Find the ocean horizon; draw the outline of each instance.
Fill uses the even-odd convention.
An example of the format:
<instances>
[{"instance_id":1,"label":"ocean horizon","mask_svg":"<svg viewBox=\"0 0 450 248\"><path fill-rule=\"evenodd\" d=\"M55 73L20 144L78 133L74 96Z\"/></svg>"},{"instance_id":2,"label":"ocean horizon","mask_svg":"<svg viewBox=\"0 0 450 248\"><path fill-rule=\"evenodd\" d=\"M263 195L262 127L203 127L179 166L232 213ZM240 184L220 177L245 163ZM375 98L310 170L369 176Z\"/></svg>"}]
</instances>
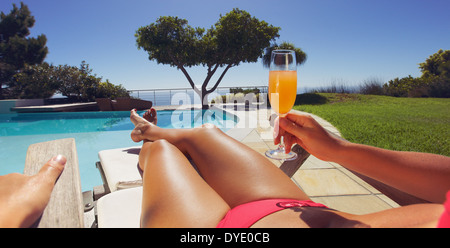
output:
<instances>
[{"instance_id":1,"label":"ocean horizon","mask_svg":"<svg viewBox=\"0 0 450 248\"><path fill-rule=\"evenodd\" d=\"M165 89L143 90L130 90L130 96L138 98L143 100L152 101L154 106L184 105L197 104L201 104L200 97L191 89ZM241 87L219 88L208 96L209 101L220 95L225 95L230 94L230 88L242 88L247 89L256 88L260 89L262 93L267 93L267 88L263 89L257 86L244 86L246 87ZM307 87L302 89L297 89L297 94L302 94L308 91Z\"/></svg>"}]
</instances>

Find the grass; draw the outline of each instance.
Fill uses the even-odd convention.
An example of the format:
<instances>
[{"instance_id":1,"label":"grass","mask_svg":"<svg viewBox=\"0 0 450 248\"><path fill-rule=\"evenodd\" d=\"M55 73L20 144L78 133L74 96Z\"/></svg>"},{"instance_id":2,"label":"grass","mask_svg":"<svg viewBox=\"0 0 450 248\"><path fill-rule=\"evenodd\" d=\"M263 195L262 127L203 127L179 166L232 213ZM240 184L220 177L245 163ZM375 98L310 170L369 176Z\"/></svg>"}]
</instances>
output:
<instances>
[{"instance_id":1,"label":"grass","mask_svg":"<svg viewBox=\"0 0 450 248\"><path fill-rule=\"evenodd\" d=\"M320 93L298 95L295 109L315 114L325 119L338 128L344 138L352 142L364 144L393 150L426 152L450 156L450 99L446 98L402 98L383 96L352 94Z\"/></svg>"}]
</instances>

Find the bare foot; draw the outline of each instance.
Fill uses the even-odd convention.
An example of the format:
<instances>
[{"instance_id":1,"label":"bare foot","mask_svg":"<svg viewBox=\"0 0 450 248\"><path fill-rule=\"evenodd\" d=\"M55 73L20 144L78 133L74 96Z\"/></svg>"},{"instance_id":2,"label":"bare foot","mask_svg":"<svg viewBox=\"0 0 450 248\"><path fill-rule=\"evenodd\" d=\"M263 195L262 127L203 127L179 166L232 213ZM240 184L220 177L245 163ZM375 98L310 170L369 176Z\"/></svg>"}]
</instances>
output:
<instances>
[{"instance_id":1,"label":"bare foot","mask_svg":"<svg viewBox=\"0 0 450 248\"><path fill-rule=\"evenodd\" d=\"M157 121L157 117L156 110L152 108L145 113L144 112L144 117L141 117L137 114L135 109L131 110L130 117L131 122L135 125L135 128L132 130L131 135L131 139L135 142L139 142L143 140L150 139L151 141L150 129L158 129L160 128L156 126Z\"/></svg>"},{"instance_id":2,"label":"bare foot","mask_svg":"<svg viewBox=\"0 0 450 248\"><path fill-rule=\"evenodd\" d=\"M148 110L143 114L143 118L150 122L151 123L155 125L157 125L157 113L155 109L153 108L152 108Z\"/></svg>"},{"instance_id":3,"label":"bare foot","mask_svg":"<svg viewBox=\"0 0 450 248\"><path fill-rule=\"evenodd\" d=\"M16 173L0 176L0 227L30 227L42 214L49 201L55 183L64 169L66 163L66 159L63 155L58 155L49 160L40 170L36 175L30 176Z\"/></svg>"}]
</instances>

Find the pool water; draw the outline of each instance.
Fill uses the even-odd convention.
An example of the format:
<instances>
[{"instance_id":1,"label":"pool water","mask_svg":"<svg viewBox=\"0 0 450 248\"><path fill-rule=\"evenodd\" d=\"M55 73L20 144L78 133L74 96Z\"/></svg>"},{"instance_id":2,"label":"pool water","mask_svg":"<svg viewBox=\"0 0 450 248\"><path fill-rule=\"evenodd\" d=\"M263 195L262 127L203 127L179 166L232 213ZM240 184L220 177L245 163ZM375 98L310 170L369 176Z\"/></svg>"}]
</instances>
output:
<instances>
[{"instance_id":1,"label":"pool water","mask_svg":"<svg viewBox=\"0 0 450 248\"><path fill-rule=\"evenodd\" d=\"M101 185L102 181L99 173L95 166L95 162L98 161L98 151L138 145L142 143L135 143L130 138L130 133L134 126L129 119L129 112L125 111L121 112L98 112L52 113L8 114L0 114L0 175L16 172L23 173L27 149L30 144L64 138L75 138L79 162L82 191L92 190L94 186ZM222 111L180 110L173 111L158 111L158 126L165 128L190 128L198 126L204 123L212 123L225 131L235 126L237 120L235 116ZM144 112L138 112L141 116Z\"/></svg>"}]
</instances>

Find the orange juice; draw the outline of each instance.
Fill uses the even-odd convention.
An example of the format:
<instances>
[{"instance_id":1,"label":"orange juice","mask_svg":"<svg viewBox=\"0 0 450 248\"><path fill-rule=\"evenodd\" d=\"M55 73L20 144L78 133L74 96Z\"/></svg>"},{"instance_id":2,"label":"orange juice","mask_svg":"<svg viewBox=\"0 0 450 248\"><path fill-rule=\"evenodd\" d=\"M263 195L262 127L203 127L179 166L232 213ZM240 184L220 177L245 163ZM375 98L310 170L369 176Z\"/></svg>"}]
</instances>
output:
<instances>
[{"instance_id":1,"label":"orange juice","mask_svg":"<svg viewBox=\"0 0 450 248\"><path fill-rule=\"evenodd\" d=\"M295 102L297 91L297 71L269 71L269 99L273 110L277 113L281 115L286 114L290 111L293 106Z\"/></svg>"}]
</instances>

